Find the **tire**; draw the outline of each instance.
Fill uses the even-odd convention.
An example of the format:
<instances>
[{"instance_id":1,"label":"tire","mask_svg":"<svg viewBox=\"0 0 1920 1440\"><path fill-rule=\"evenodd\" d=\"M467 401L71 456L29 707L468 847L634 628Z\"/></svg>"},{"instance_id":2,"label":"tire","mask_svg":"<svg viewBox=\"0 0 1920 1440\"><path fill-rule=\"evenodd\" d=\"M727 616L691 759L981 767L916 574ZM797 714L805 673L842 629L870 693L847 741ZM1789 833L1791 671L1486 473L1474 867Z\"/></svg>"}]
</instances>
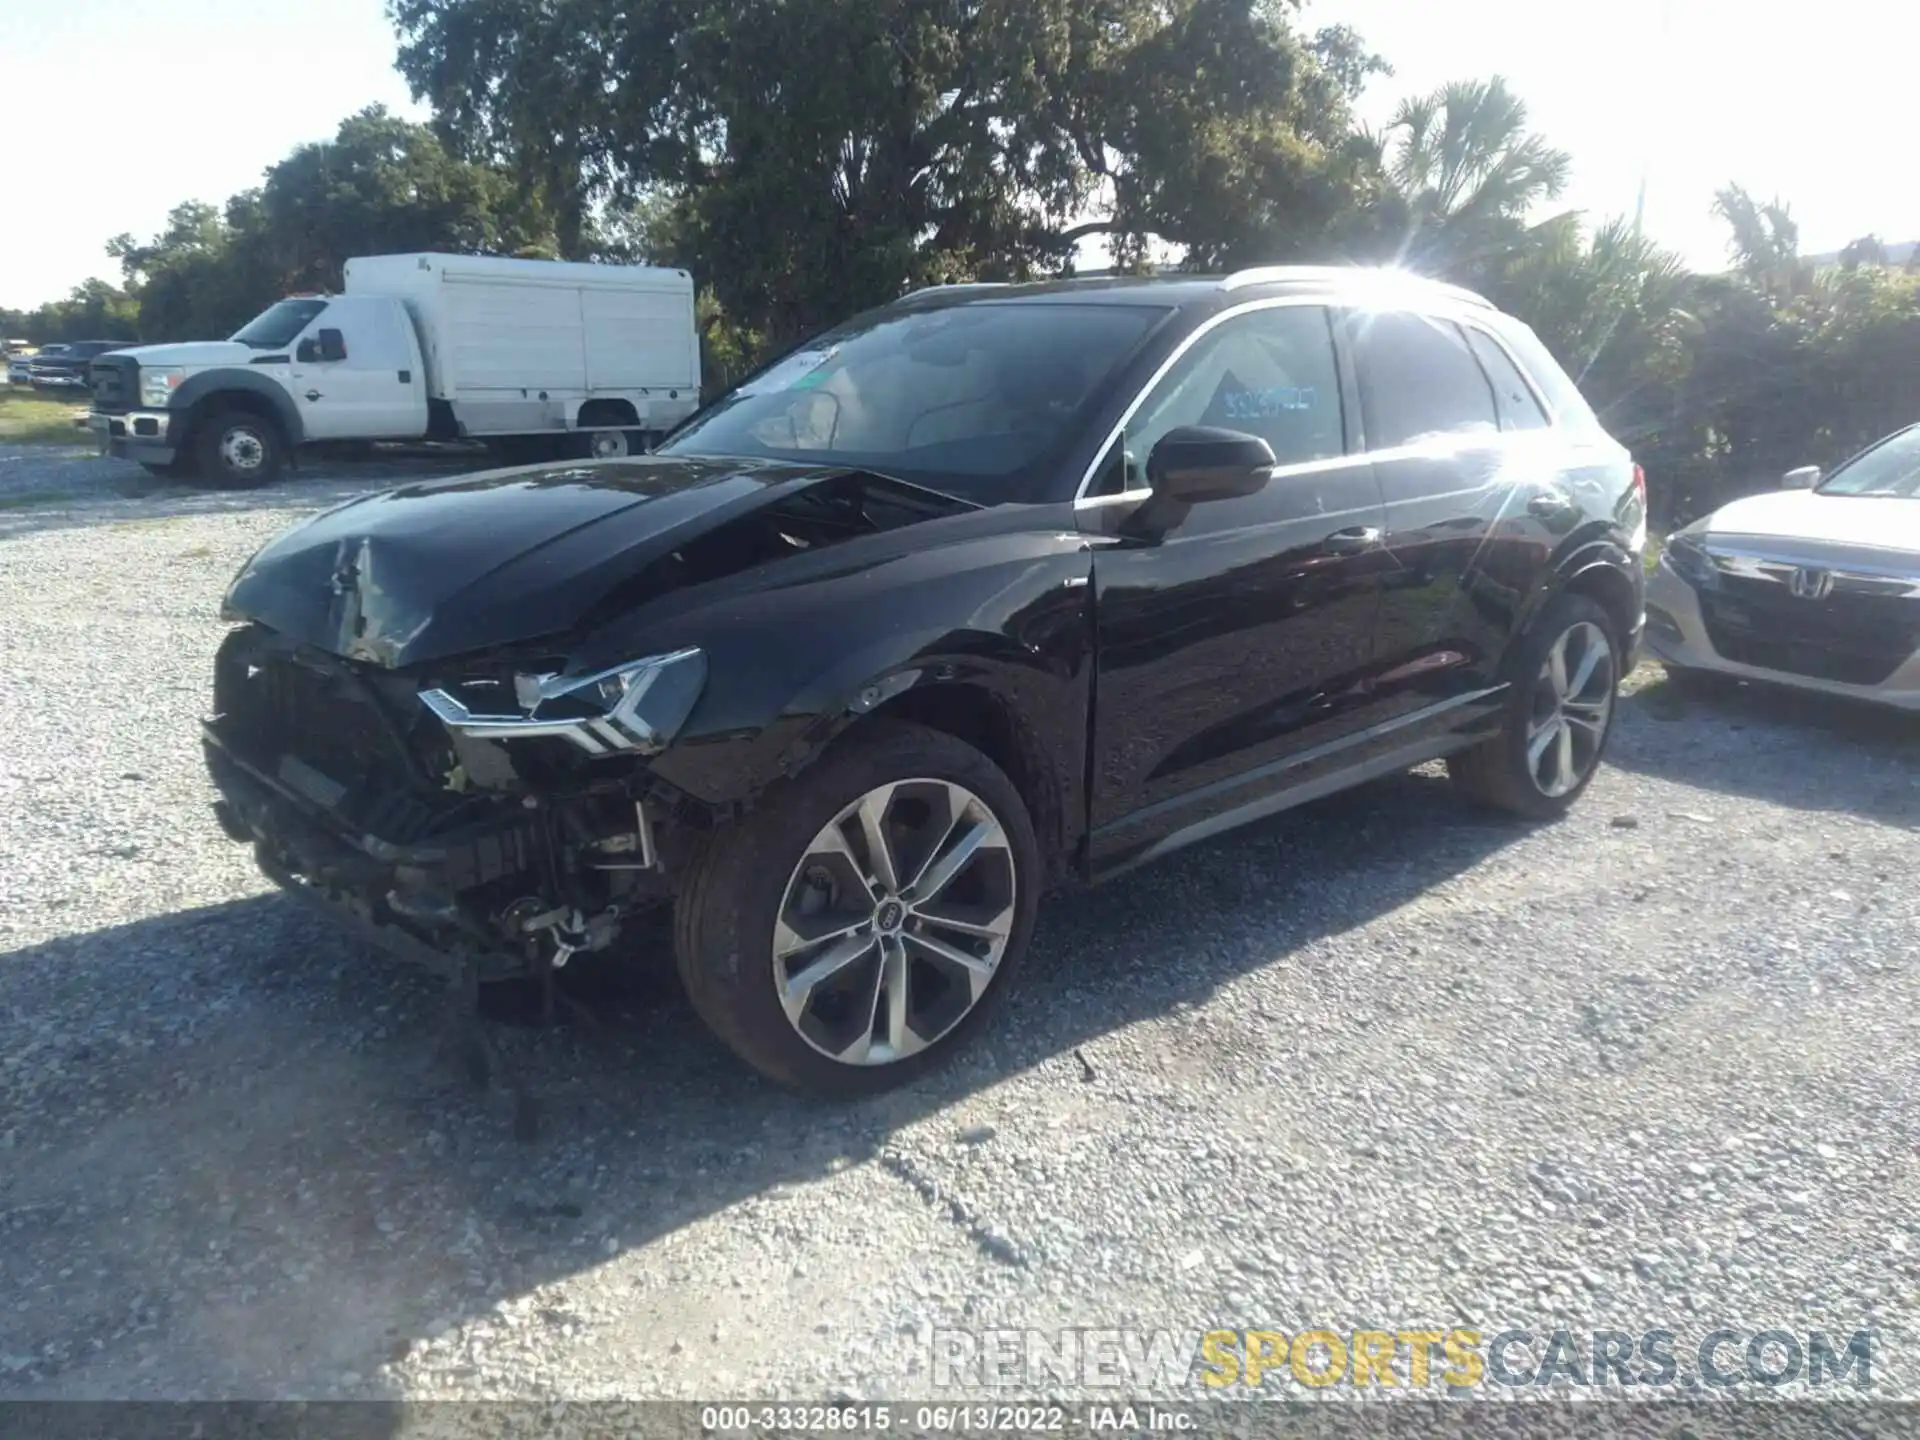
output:
<instances>
[{"instance_id":1,"label":"tire","mask_svg":"<svg viewBox=\"0 0 1920 1440\"><path fill-rule=\"evenodd\" d=\"M1618 715L1621 647L1612 619L1600 605L1583 595L1563 595L1549 604L1516 647L1510 672L1513 689L1500 735L1448 759L1449 774L1456 786L1474 804L1538 820L1559 819L1579 799L1597 772ZM1552 663L1559 650L1573 698L1557 694ZM1575 689L1595 639L1604 646L1593 672ZM1547 736L1537 759L1530 751Z\"/></svg>"},{"instance_id":2,"label":"tire","mask_svg":"<svg viewBox=\"0 0 1920 1440\"><path fill-rule=\"evenodd\" d=\"M675 962L694 1009L729 1049L768 1077L805 1093L840 1100L877 1094L910 1082L954 1057L983 1026L1018 973L1031 935L1043 870L1031 822L1015 786L987 757L955 738L917 725L878 720L860 729L858 743L838 747L707 846L675 903ZM980 925L975 939L859 888L863 827L851 811L880 787L896 784L882 812L898 863L893 893L911 899L907 869L929 870L943 843L931 837L979 830L985 839L921 906L967 913L1003 932L998 953ZM802 992L795 1019L782 1001L776 971L790 979L838 949L843 958L827 977ZM776 922L810 920L822 932L786 961L775 960ZM849 959L862 937L836 925L866 914L867 950ZM890 980L898 975L907 1025L895 1027ZM838 854L818 843L836 825L845 824ZM923 934L950 951L944 958L924 949ZM971 951L973 966L955 965L952 951ZM895 1033L907 1040L892 1055ZM959 806L961 824L947 829Z\"/></svg>"},{"instance_id":3,"label":"tire","mask_svg":"<svg viewBox=\"0 0 1920 1440\"><path fill-rule=\"evenodd\" d=\"M228 410L214 413L201 423L194 440L194 455L200 474L213 484L226 488L254 488L273 482L284 468L287 448L276 424L248 411Z\"/></svg>"},{"instance_id":4,"label":"tire","mask_svg":"<svg viewBox=\"0 0 1920 1440\"><path fill-rule=\"evenodd\" d=\"M174 480L188 478L194 473L192 457L180 454L174 460L165 463L147 462L140 462L141 468L151 475L161 479Z\"/></svg>"},{"instance_id":5,"label":"tire","mask_svg":"<svg viewBox=\"0 0 1920 1440\"><path fill-rule=\"evenodd\" d=\"M614 459L640 453L641 447L636 443L640 432L607 428L580 430L570 437L569 454L571 458L594 459Z\"/></svg>"}]
</instances>

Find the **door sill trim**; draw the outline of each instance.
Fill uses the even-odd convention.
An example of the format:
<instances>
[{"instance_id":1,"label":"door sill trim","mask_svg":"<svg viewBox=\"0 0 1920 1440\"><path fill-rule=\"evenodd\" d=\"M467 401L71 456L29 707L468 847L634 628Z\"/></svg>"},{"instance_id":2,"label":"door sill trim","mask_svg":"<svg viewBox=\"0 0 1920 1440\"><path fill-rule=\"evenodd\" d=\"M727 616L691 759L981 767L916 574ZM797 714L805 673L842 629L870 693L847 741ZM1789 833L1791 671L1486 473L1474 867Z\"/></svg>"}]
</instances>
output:
<instances>
[{"instance_id":1,"label":"door sill trim","mask_svg":"<svg viewBox=\"0 0 1920 1440\"><path fill-rule=\"evenodd\" d=\"M1182 848L1342 790L1446 756L1476 744L1484 737L1476 733L1457 733L1444 738L1428 736L1368 760L1347 765L1305 783L1262 794L1244 804L1171 832L1132 857L1109 869L1096 870L1094 880L1099 883ZM1438 703L1281 759L1134 812L1091 832L1090 841L1139 823L1154 814L1187 807L1210 795L1278 776L1364 744L1500 696L1511 687L1504 683Z\"/></svg>"}]
</instances>

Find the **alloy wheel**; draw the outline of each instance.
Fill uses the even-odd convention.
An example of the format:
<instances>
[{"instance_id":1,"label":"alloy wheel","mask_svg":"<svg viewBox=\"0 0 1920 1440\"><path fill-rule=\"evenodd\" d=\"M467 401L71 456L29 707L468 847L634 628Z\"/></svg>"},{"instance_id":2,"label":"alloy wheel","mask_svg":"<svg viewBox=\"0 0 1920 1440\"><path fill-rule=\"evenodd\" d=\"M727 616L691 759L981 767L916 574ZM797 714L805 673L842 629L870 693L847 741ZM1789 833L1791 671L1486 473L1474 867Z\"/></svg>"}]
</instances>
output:
<instances>
[{"instance_id":1,"label":"alloy wheel","mask_svg":"<svg viewBox=\"0 0 1920 1440\"><path fill-rule=\"evenodd\" d=\"M909 779L877 786L840 811L814 838L789 877L772 936L773 979L787 1019L811 1048L845 1065L877 1066L896 1063L927 1049L955 1028L985 995L1006 952L1016 913L1016 880L1012 853L1003 825L983 799L961 785L936 779Z\"/></svg>"},{"instance_id":2,"label":"alloy wheel","mask_svg":"<svg viewBox=\"0 0 1920 1440\"><path fill-rule=\"evenodd\" d=\"M589 440L589 456L594 459L618 458L627 455L630 448L625 433L618 430L593 431Z\"/></svg>"},{"instance_id":3,"label":"alloy wheel","mask_svg":"<svg viewBox=\"0 0 1920 1440\"><path fill-rule=\"evenodd\" d=\"M1590 775L1598 760L1606 736L1616 691L1616 666L1611 643L1601 626L1585 620L1566 630L1551 647L1536 680L1526 739L1527 767L1534 784L1548 798L1560 798L1575 789Z\"/></svg>"}]
</instances>

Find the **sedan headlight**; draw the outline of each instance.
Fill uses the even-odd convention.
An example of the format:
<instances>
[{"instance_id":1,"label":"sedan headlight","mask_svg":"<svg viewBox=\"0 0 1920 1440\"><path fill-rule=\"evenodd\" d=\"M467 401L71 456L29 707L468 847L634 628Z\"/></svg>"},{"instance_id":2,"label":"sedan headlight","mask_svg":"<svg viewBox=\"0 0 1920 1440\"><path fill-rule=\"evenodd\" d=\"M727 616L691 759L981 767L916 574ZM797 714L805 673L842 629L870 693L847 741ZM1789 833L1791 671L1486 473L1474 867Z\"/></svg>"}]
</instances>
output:
<instances>
[{"instance_id":1,"label":"sedan headlight","mask_svg":"<svg viewBox=\"0 0 1920 1440\"><path fill-rule=\"evenodd\" d=\"M173 393L186 377L183 367L142 367L140 371L140 401L143 406L151 408L167 408Z\"/></svg>"},{"instance_id":2,"label":"sedan headlight","mask_svg":"<svg viewBox=\"0 0 1920 1440\"><path fill-rule=\"evenodd\" d=\"M1664 556L1670 568L1690 585L1696 588L1708 588L1718 583L1718 572L1710 557L1698 542L1684 534L1677 534L1667 539Z\"/></svg>"},{"instance_id":3,"label":"sedan headlight","mask_svg":"<svg viewBox=\"0 0 1920 1440\"><path fill-rule=\"evenodd\" d=\"M703 650L692 648L630 662L584 676L553 674L515 676L514 690L522 715L477 714L446 688L422 692L421 702L450 729L475 738L509 740L548 736L566 739L591 755L618 753L656 754L665 748L687 719L703 688L708 666Z\"/></svg>"}]
</instances>

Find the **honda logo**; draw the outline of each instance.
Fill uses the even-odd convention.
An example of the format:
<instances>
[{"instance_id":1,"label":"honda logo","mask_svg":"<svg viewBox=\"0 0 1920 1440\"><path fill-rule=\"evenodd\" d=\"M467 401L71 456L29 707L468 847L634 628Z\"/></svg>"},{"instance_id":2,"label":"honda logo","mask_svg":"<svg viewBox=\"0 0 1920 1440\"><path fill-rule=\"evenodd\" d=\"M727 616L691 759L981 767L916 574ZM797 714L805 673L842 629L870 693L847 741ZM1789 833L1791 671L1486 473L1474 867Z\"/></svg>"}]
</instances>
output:
<instances>
[{"instance_id":1,"label":"honda logo","mask_svg":"<svg viewBox=\"0 0 1920 1440\"><path fill-rule=\"evenodd\" d=\"M1797 598L1809 600L1823 599L1830 595L1834 587L1834 577L1830 571L1813 568L1798 568L1792 574L1789 580L1790 593Z\"/></svg>"}]
</instances>

